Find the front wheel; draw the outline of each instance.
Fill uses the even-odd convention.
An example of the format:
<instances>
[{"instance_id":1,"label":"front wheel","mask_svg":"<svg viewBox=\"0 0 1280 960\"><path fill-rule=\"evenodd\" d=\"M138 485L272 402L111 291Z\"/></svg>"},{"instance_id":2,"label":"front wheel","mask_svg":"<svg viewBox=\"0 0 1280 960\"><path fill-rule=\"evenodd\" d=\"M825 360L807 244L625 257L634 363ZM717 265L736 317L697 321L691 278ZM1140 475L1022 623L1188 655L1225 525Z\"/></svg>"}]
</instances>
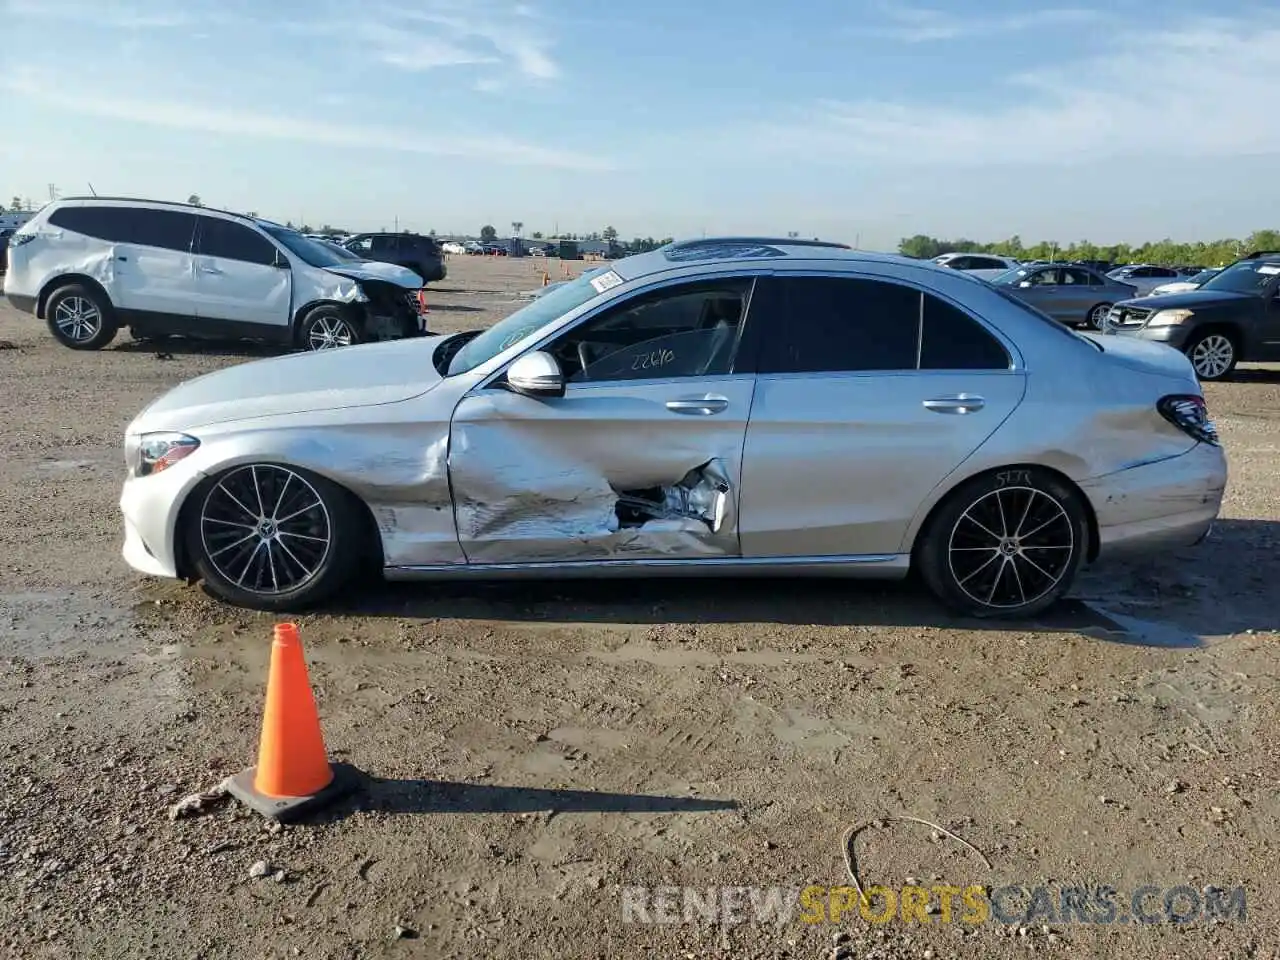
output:
<instances>
[{"instance_id":1,"label":"front wheel","mask_svg":"<svg viewBox=\"0 0 1280 960\"><path fill-rule=\"evenodd\" d=\"M946 499L924 529L915 555L923 580L939 600L958 613L979 617L1027 618L1046 609L1063 596L1069 588L1087 551L1089 528L1079 492L1052 474L1035 468L1017 468L984 475L963 484Z\"/></svg>"},{"instance_id":2,"label":"front wheel","mask_svg":"<svg viewBox=\"0 0 1280 960\"><path fill-rule=\"evenodd\" d=\"M274 612L306 608L327 599L352 579L361 558L365 556L359 503L341 487L308 471L262 462L235 467L211 478L193 492L194 501L185 514L186 546L195 568L210 592L233 605Z\"/></svg>"},{"instance_id":3,"label":"front wheel","mask_svg":"<svg viewBox=\"0 0 1280 960\"><path fill-rule=\"evenodd\" d=\"M1213 381L1225 379L1233 371L1238 359L1235 341L1229 334L1212 330L1193 336L1184 349L1190 361L1200 381Z\"/></svg>"},{"instance_id":4,"label":"front wheel","mask_svg":"<svg viewBox=\"0 0 1280 960\"><path fill-rule=\"evenodd\" d=\"M362 340L360 329L341 308L335 305L320 305L307 312L299 328L298 336L300 345L304 350L313 351L332 349L358 344Z\"/></svg>"},{"instance_id":5,"label":"front wheel","mask_svg":"<svg viewBox=\"0 0 1280 960\"><path fill-rule=\"evenodd\" d=\"M1093 307L1089 312L1087 316L1087 322L1089 327L1094 330L1101 331L1103 328L1105 320L1113 305L1109 303L1101 303Z\"/></svg>"}]
</instances>

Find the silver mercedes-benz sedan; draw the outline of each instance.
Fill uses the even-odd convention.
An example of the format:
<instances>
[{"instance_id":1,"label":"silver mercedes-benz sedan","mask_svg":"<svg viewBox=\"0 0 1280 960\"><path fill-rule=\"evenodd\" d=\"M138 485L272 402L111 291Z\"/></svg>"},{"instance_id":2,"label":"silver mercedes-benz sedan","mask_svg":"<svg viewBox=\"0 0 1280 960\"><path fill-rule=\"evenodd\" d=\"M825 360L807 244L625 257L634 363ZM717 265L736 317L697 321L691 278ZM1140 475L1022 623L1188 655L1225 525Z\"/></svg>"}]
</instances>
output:
<instances>
[{"instance_id":1,"label":"silver mercedes-benz sedan","mask_svg":"<svg viewBox=\"0 0 1280 960\"><path fill-rule=\"evenodd\" d=\"M1226 461L1188 359L1162 344L1074 333L996 286L929 263L814 242L728 238L675 243L556 288L486 330L251 362L189 381L156 400L127 428L124 557L143 574L198 580L228 602L277 612L332 598L370 566L391 579L536 576L819 574L898 578L915 569L938 599L963 614L1026 617L1062 597L1082 563L1127 552L1155 552L1199 542L1220 510Z\"/></svg>"}]
</instances>

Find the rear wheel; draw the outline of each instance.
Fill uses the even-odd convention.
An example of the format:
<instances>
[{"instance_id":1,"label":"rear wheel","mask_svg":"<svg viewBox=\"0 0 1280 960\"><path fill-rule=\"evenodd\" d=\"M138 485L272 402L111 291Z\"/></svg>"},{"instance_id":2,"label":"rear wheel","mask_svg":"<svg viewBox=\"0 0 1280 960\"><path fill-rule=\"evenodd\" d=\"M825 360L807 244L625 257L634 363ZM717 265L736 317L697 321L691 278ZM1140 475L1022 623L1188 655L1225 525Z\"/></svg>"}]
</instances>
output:
<instances>
[{"instance_id":1,"label":"rear wheel","mask_svg":"<svg viewBox=\"0 0 1280 960\"><path fill-rule=\"evenodd\" d=\"M367 555L360 508L351 494L331 482L308 471L267 463L237 466L206 481L193 494L194 502L186 514L185 532L187 551L207 588L218 597L235 605L270 611L306 608L327 599L352 579L361 558Z\"/></svg>"},{"instance_id":2,"label":"rear wheel","mask_svg":"<svg viewBox=\"0 0 1280 960\"><path fill-rule=\"evenodd\" d=\"M45 309L48 327L55 338L66 347L79 350L97 350L107 345L116 335L118 327L110 305L100 293L82 284L70 284L54 291L48 299Z\"/></svg>"},{"instance_id":3,"label":"rear wheel","mask_svg":"<svg viewBox=\"0 0 1280 960\"><path fill-rule=\"evenodd\" d=\"M1233 371L1238 359L1238 351L1234 338L1226 332L1211 330L1194 336L1185 347L1185 351L1200 381L1213 381L1225 379Z\"/></svg>"},{"instance_id":4,"label":"rear wheel","mask_svg":"<svg viewBox=\"0 0 1280 960\"><path fill-rule=\"evenodd\" d=\"M980 617L1027 617L1045 610L1067 592L1087 551L1089 529L1080 493L1054 475L1035 468L1021 468L992 473L975 478L955 490L934 513L922 534L916 557L924 582L943 603L959 613Z\"/></svg>"}]
</instances>

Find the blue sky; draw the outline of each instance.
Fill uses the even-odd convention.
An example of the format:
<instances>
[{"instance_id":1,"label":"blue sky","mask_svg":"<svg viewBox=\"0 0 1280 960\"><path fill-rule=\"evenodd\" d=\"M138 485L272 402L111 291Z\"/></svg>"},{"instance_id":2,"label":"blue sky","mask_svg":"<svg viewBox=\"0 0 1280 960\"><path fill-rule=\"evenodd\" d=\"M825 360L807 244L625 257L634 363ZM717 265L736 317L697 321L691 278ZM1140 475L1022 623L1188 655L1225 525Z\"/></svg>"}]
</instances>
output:
<instances>
[{"instance_id":1,"label":"blue sky","mask_svg":"<svg viewBox=\"0 0 1280 960\"><path fill-rule=\"evenodd\" d=\"M880 0L648 0L636 4L527 0L0 0L0 194L46 198L50 181L65 195L88 192L184 199L193 192L212 205L358 230L392 226L463 233L522 220L527 231L618 229L623 236L797 231L883 249L914 232L995 240L1018 232L1025 241L1207 239L1280 226L1280 126L1272 94L1280 87L1280 7L1273 3L1110 0L1105 6L977 0L934 0L929 6Z\"/></svg>"}]
</instances>

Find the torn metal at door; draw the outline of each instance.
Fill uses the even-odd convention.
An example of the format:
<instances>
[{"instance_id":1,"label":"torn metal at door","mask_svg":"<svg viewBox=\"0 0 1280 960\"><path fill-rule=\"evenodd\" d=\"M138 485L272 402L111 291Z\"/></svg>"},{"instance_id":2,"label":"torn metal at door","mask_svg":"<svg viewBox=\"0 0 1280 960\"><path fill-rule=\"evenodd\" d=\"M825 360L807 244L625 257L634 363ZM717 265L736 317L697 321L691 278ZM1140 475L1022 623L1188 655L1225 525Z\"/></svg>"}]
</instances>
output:
<instances>
[{"instance_id":1,"label":"torn metal at door","mask_svg":"<svg viewBox=\"0 0 1280 960\"><path fill-rule=\"evenodd\" d=\"M711 534L719 533L724 525L728 509L731 489L726 471L720 462L713 460L689 472L675 485L638 491L620 492L618 496L617 512L621 527L644 527L649 520L697 519L706 523Z\"/></svg>"}]
</instances>

